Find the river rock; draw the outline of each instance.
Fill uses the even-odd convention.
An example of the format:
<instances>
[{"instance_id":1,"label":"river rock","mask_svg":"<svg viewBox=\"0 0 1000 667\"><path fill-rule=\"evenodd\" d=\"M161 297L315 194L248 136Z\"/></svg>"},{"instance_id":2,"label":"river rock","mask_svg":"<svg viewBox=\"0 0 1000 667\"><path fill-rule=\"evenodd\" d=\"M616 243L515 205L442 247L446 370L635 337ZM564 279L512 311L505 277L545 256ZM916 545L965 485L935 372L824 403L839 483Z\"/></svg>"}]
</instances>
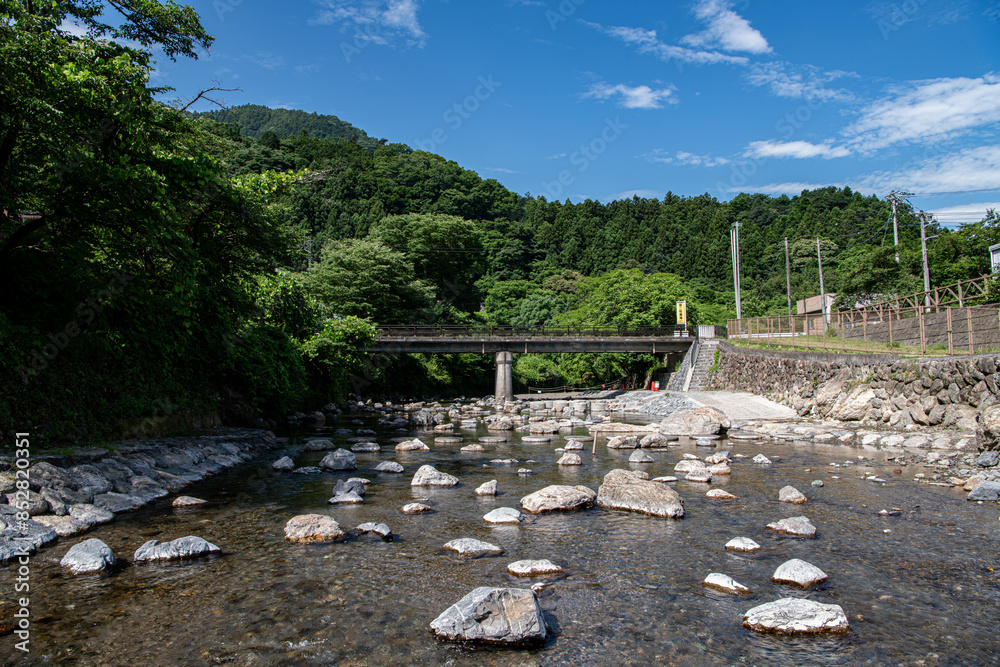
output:
<instances>
[{"instance_id":1,"label":"river rock","mask_svg":"<svg viewBox=\"0 0 1000 667\"><path fill-rule=\"evenodd\" d=\"M694 409L675 412L660 422L659 431L667 435L705 435L716 434L728 430L730 426L730 420L721 412L711 407L703 407Z\"/></svg>"},{"instance_id":2,"label":"river rock","mask_svg":"<svg viewBox=\"0 0 1000 667\"><path fill-rule=\"evenodd\" d=\"M992 481L988 482L984 482L972 489L966 499L970 501L996 501L1000 500L1000 481Z\"/></svg>"},{"instance_id":3,"label":"river rock","mask_svg":"<svg viewBox=\"0 0 1000 667\"><path fill-rule=\"evenodd\" d=\"M62 516L52 515L40 515L32 518L38 523L54 530L59 537L70 537L85 532L91 528L93 524L89 524L73 517L67 514Z\"/></svg>"},{"instance_id":4,"label":"river rock","mask_svg":"<svg viewBox=\"0 0 1000 667\"><path fill-rule=\"evenodd\" d=\"M466 452L484 452L485 448L478 443L472 443L462 447L459 451Z\"/></svg>"},{"instance_id":5,"label":"river rock","mask_svg":"<svg viewBox=\"0 0 1000 667\"><path fill-rule=\"evenodd\" d=\"M779 490L779 501L794 504L799 504L807 502L808 498L792 486L788 485Z\"/></svg>"},{"instance_id":6,"label":"river rock","mask_svg":"<svg viewBox=\"0 0 1000 667\"><path fill-rule=\"evenodd\" d=\"M756 464L770 464L773 462L769 458L762 454L759 454L752 458L752 462Z\"/></svg>"},{"instance_id":7,"label":"river rock","mask_svg":"<svg viewBox=\"0 0 1000 667\"><path fill-rule=\"evenodd\" d=\"M736 595L748 594L752 592L749 588L737 582L727 575L720 573L710 573L702 582L703 586L724 592Z\"/></svg>"},{"instance_id":8,"label":"river rock","mask_svg":"<svg viewBox=\"0 0 1000 667\"><path fill-rule=\"evenodd\" d=\"M85 523L89 526L104 524L114 520L115 514L109 511L91 504L77 504L69 507L68 512L71 517Z\"/></svg>"},{"instance_id":9,"label":"river rock","mask_svg":"<svg viewBox=\"0 0 1000 667\"><path fill-rule=\"evenodd\" d=\"M302 450L304 452L316 452L333 450L336 446L330 439L313 439L304 443Z\"/></svg>"},{"instance_id":10,"label":"river rock","mask_svg":"<svg viewBox=\"0 0 1000 667\"><path fill-rule=\"evenodd\" d=\"M985 408L979 415L978 424L976 427L976 441L979 452L1000 450L1000 404L995 404ZM945 421L949 421L946 416Z\"/></svg>"},{"instance_id":11,"label":"river rock","mask_svg":"<svg viewBox=\"0 0 1000 667\"><path fill-rule=\"evenodd\" d=\"M498 483L495 479L484 483L475 489L475 494L482 496L493 496L497 495L498 489Z\"/></svg>"},{"instance_id":12,"label":"river rock","mask_svg":"<svg viewBox=\"0 0 1000 667\"><path fill-rule=\"evenodd\" d=\"M428 464L420 467L415 474L411 482L411 486L441 486L450 487L459 484L458 478L452 475L437 470L434 466Z\"/></svg>"},{"instance_id":13,"label":"river rock","mask_svg":"<svg viewBox=\"0 0 1000 667\"><path fill-rule=\"evenodd\" d=\"M850 629L844 610L839 605L827 604L799 598L785 598L757 606L747 611L744 616L743 626L756 632L794 635L799 634L819 634L823 633L844 634Z\"/></svg>"},{"instance_id":14,"label":"river rock","mask_svg":"<svg viewBox=\"0 0 1000 667\"><path fill-rule=\"evenodd\" d=\"M291 471L295 474L322 474L324 471L320 468L316 466L304 466Z\"/></svg>"},{"instance_id":15,"label":"river rock","mask_svg":"<svg viewBox=\"0 0 1000 667\"><path fill-rule=\"evenodd\" d=\"M521 560L508 564L507 569L511 575L525 577L561 573L563 569L549 560L544 559L542 560Z\"/></svg>"},{"instance_id":16,"label":"river rock","mask_svg":"<svg viewBox=\"0 0 1000 667\"><path fill-rule=\"evenodd\" d=\"M394 538L391 529L384 523L367 522L357 526L357 531L364 533L373 533L385 540L390 541Z\"/></svg>"},{"instance_id":17,"label":"river rock","mask_svg":"<svg viewBox=\"0 0 1000 667\"><path fill-rule=\"evenodd\" d=\"M645 435L639 442L639 446L642 448L666 448L673 442L678 440L677 436L663 434L657 432Z\"/></svg>"},{"instance_id":18,"label":"river rock","mask_svg":"<svg viewBox=\"0 0 1000 667\"><path fill-rule=\"evenodd\" d=\"M638 447L638 438L634 435L620 435L611 437L608 441L607 448L610 449L634 449Z\"/></svg>"},{"instance_id":19,"label":"river rock","mask_svg":"<svg viewBox=\"0 0 1000 667\"><path fill-rule=\"evenodd\" d=\"M729 452L718 452L707 456L704 460L707 465L713 465L728 464L730 460Z\"/></svg>"},{"instance_id":20,"label":"river rock","mask_svg":"<svg viewBox=\"0 0 1000 667\"><path fill-rule=\"evenodd\" d=\"M638 449L632 453L629 458L629 463L651 463L655 462L655 459L646 453Z\"/></svg>"},{"instance_id":21,"label":"river rock","mask_svg":"<svg viewBox=\"0 0 1000 667\"><path fill-rule=\"evenodd\" d=\"M355 443L351 446L351 451L357 453L374 453L380 451L380 446L374 442L367 441Z\"/></svg>"},{"instance_id":22,"label":"river rock","mask_svg":"<svg viewBox=\"0 0 1000 667\"><path fill-rule=\"evenodd\" d=\"M729 465L725 463L721 463L710 466L707 471L713 475L727 475L731 474L731 469Z\"/></svg>"},{"instance_id":23,"label":"river rock","mask_svg":"<svg viewBox=\"0 0 1000 667\"><path fill-rule=\"evenodd\" d=\"M295 543L322 543L331 542L343 538L345 533L337 522L330 516L314 514L296 516L288 520L284 529L286 539Z\"/></svg>"},{"instance_id":24,"label":"river rock","mask_svg":"<svg viewBox=\"0 0 1000 667\"><path fill-rule=\"evenodd\" d=\"M680 473L685 473L697 470L707 470L707 467L704 462L696 459L686 459L678 462L674 467L674 471Z\"/></svg>"},{"instance_id":25,"label":"river rock","mask_svg":"<svg viewBox=\"0 0 1000 667\"><path fill-rule=\"evenodd\" d=\"M557 465L564 466L578 466L582 465L582 460L579 454L571 453L567 452L557 461Z\"/></svg>"},{"instance_id":26,"label":"river rock","mask_svg":"<svg viewBox=\"0 0 1000 667\"><path fill-rule=\"evenodd\" d=\"M547 634L547 629L534 592L526 589L480 587L473 590L431 622L431 628L438 637L453 641L466 641L508 645L515 645L544 642Z\"/></svg>"},{"instance_id":27,"label":"river rock","mask_svg":"<svg viewBox=\"0 0 1000 667\"><path fill-rule=\"evenodd\" d=\"M708 483L712 481L712 473L706 468L699 469L696 469L689 472L685 475L685 480L693 482Z\"/></svg>"},{"instance_id":28,"label":"river rock","mask_svg":"<svg viewBox=\"0 0 1000 667\"><path fill-rule=\"evenodd\" d=\"M486 523L493 524L518 524L522 521L522 516L520 512L513 508L502 507L495 509L484 515L483 519Z\"/></svg>"},{"instance_id":29,"label":"river rock","mask_svg":"<svg viewBox=\"0 0 1000 667\"><path fill-rule=\"evenodd\" d=\"M592 507L597 497L596 493L590 488L583 486L552 485L523 497L520 502L523 510L530 513L537 513L550 511L586 509Z\"/></svg>"},{"instance_id":30,"label":"river rock","mask_svg":"<svg viewBox=\"0 0 1000 667\"><path fill-rule=\"evenodd\" d=\"M815 566L801 559L794 558L787 561L778 567L772 575L772 580L779 583L788 583L797 585L803 587L808 587L827 580L828 575Z\"/></svg>"},{"instance_id":31,"label":"river rock","mask_svg":"<svg viewBox=\"0 0 1000 667\"><path fill-rule=\"evenodd\" d=\"M415 451L428 451L431 449L419 439L415 439L396 443L395 450L400 452Z\"/></svg>"},{"instance_id":32,"label":"river rock","mask_svg":"<svg viewBox=\"0 0 1000 667\"><path fill-rule=\"evenodd\" d=\"M355 454L345 449L341 448L325 456L319 464L320 468L331 471L352 470L357 470L357 462Z\"/></svg>"},{"instance_id":33,"label":"river rock","mask_svg":"<svg viewBox=\"0 0 1000 667\"><path fill-rule=\"evenodd\" d=\"M488 554L493 555L498 555L504 553L501 547L482 541L470 538L460 538L447 542L444 546L444 548L455 552L461 555L467 555L477 557Z\"/></svg>"},{"instance_id":34,"label":"river rock","mask_svg":"<svg viewBox=\"0 0 1000 667\"><path fill-rule=\"evenodd\" d=\"M738 537L732 539L725 544L725 550L749 553L759 551L762 547L752 539L745 537Z\"/></svg>"},{"instance_id":35,"label":"river rock","mask_svg":"<svg viewBox=\"0 0 1000 667\"><path fill-rule=\"evenodd\" d=\"M431 507L422 503L410 503L403 506L400 511L405 514L411 514L428 513L434 511Z\"/></svg>"},{"instance_id":36,"label":"river rock","mask_svg":"<svg viewBox=\"0 0 1000 667\"><path fill-rule=\"evenodd\" d=\"M678 481L678 478L675 476L663 476L657 477L652 479L653 482L664 483L669 483Z\"/></svg>"},{"instance_id":37,"label":"river rock","mask_svg":"<svg viewBox=\"0 0 1000 667\"><path fill-rule=\"evenodd\" d=\"M996 467L1000 462L1000 451L994 450L982 452L977 458L976 463L979 467L987 468Z\"/></svg>"},{"instance_id":38,"label":"river rock","mask_svg":"<svg viewBox=\"0 0 1000 667\"><path fill-rule=\"evenodd\" d=\"M272 469L279 472L288 472L294 469L295 467L293 460L289 456L285 456L272 463Z\"/></svg>"},{"instance_id":39,"label":"river rock","mask_svg":"<svg viewBox=\"0 0 1000 667\"><path fill-rule=\"evenodd\" d=\"M93 504L98 507L114 513L119 513L137 510L146 504L147 501L141 497L114 492L95 495Z\"/></svg>"},{"instance_id":40,"label":"river rock","mask_svg":"<svg viewBox=\"0 0 1000 667\"><path fill-rule=\"evenodd\" d=\"M643 513L661 517L680 518L684 516L683 502L678 493L668 486L639 477L632 471L617 469L609 472L604 478L603 484L599 488L597 496L597 504L602 507Z\"/></svg>"},{"instance_id":41,"label":"river rock","mask_svg":"<svg viewBox=\"0 0 1000 667\"><path fill-rule=\"evenodd\" d=\"M766 525L768 529L784 534L802 537L815 537L816 533L816 529L806 516L798 516L780 520Z\"/></svg>"},{"instance_id":42,"label":"river rock","mask_svg":"<svg viewBox=\"0 0 1000 667\"><path fill-rule=\"evenodd\" d=\"M572 439L568 439L564 447L564 450L569 451L576 451L583 450L584 446L582 442Z\"/></svg>"},{"instance_id":43,"label":"river rock","mask_svg":"<svg viewBox=\"0 0 1000 667\"><path fill-rule=\"evenodd\" d=\"M364 501L360 495L353 491L338 494L328 499L327 504L341 504L345 505L354 504L362 504Z\"/></svg>"},{"instance_id":44,"label":"river rock","mask_svg":"<svg viewBox=\"0 0 1000 667\"><path fill-rule=\"evenodd\" d=\"M61 567L67 568L74 574L87 574L102 571L117 564L112 550L107 544L97 538L91 538L75 545L67 552L60 562Z\"/></svg>"},{"instance_id":45,"label":"river rock","mask_svg":"<svg viewBox=\"0 0 1000 667\"><path fill-rule=\"evenodd\" d=\"M721 500L732 500L738 497L728 492L721 489L712 489L706 492L706 497Z\"/></svg>"},{"instance_id":46,"label":"river rock","mask_svg":"<svg viewBox=\"0 0 1000 667\"><path fill-rule=\"evenodd\" d=\"M165 543L161 543L157 540L149 540L137 549L133 558L134 563L165 560L173 560L200 557L221 551L219 547L197 536L187 536Z\"/></svg>"},{"instance_id":47,"label":"river rock","mask_svg":"<svg viewBox=\"0 0 1000 667\"><path fill-rule=\"evenodd\" d=\"M378 472L391 473L403 473L405 469L401 464L393 461L383 461L376 466L374 470Z\"/></svg>"},{"instance_id":48,"label":"river rock","mask_svg":"<svg viewBox=\"0 0 1000 667\"><path fill-rule=\"evenodd\" d=\"M359 478L353 478L346 480L338 480L335 485L333 491L334 497L352 492L359 496L363 496L366 491L364 481Z\"/></svg>"}]
</instances>

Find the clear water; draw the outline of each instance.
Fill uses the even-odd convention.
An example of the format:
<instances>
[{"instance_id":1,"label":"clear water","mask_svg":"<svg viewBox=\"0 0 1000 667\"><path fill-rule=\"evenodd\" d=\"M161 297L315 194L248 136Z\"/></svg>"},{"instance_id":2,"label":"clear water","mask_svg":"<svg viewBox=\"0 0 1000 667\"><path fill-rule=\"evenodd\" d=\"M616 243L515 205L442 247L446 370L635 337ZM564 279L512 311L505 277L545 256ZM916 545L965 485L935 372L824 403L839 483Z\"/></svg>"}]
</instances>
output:
<instances>
[{"instance_id":1,"label":"clear water","mask_svg":"<svg viewBox=\"0 0 1000 667\"><path fill-rule=\"evenodd\" d=\"M596 489L607 470L628 465L628 452L584 449L582 467L556 467L562 436L545 445L511 442L476 453L459 453L460 445L433 444L431 453L396 453L388 435L378 437L383 452L358 455L358 475L372 479L363 506L327 506L337 475L274 474L269 463L287 453L301 466L316 464L324 453L300 454L294 438L286 449L188 488L186 493L211 501L200 508L174 509L168 499L36 555L32 573L33 645L28 660L14 655L12 636L1 637L3 663L95 665L600 665L613 664L754 665L1000 664L1000 579L997 554L1000 535L997 505L968 503L960 491L914 484L914 466L897 475L883 458L836 470L827 464L857 459L857 448L800 443L717 442L714 448L696 447L693 442L651 453L657 463L633 466L654 476L669 475L684 451L703 457L716 450L781 457L769 467L736 460L731 479L711 484L675 483L688 511L683 521L598 509L572 513L527 516L519 527L489 527L481 517L495 507L517 507L520 497L550 484L583 484ZM430 620L477 585L527 587L539 580L551 584L538 595L553 633L544 646L525 650L484 649L439 642L429 630ZM197 534L223 547L223 556L180 564L130 567L112 575L70 577L57 564L72 543L97 536L127 559L146 540ZM741 627L742 615L749 607L789 595L842 605L851 621L851 633L841 638L757 636ZM348 530L365 521L385 521L397 536L392 543L351 532L347 541L324 545L290 545L282 536L288 518L303 513L331 514ZM770 576L779 563L801 557L827 571L830 580L806 592L770 582ZM470 536L503 546L504 555L468 560L441 549L445 541ZM562 575L521 580L506 573L507 563L524 558L549 558L565 568ZM818 527L818 539L804 540L769 534L766 523L803 513ZM411 473L426 462L461 478L461 486L443 489L410 488ZM738 598L703 589L700 581L711 571L725 572L754 591ZM750 536L765 548L754 556L726 552L722 545L735 536ZM777 502L778 489L790 483L811 497L805 506ZM430 515L402 515L398 508L418 499L435 507ZM408 471L400 476L372 472L380 460L398 460ZM489 479L499 480L500 496L479 498L472 491ZM724 488L740 497L723 503L703 496L712 487ZM483 468L490 459L510 457L535 463ZM862 473L882 475L886 486L860 480ZM901 507L901 517L879 517L877 511ZM487 432L455 431L469 442ZM11 583L0 594L7 605L13 597ZM532 468L534 475L518 476L518 467ZM813 479L824 479L823 489L809 486ZM0 579L13 579L8 567Z\"/></svg>"}]
</instances>

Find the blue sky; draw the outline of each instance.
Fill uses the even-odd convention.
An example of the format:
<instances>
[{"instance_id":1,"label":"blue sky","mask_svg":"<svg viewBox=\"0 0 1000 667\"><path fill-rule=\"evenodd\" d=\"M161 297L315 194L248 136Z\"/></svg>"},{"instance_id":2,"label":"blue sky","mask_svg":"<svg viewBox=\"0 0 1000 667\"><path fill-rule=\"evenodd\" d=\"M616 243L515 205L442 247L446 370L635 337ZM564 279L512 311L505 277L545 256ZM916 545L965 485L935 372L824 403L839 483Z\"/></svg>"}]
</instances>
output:
<instances>
[{"instance_id":1,"label":"blue sky","mask_svg":"<svg viewBox=\"0 0 1000 667\"><path fill-rule=\"evenodd\" d=\"M684 2L608 2L600 0L290 0L281 4L236 0L192 1L216 43L200 60L172 62L160 56L152 83L176 88L168 97L188 99L214 82L243 90L221 95L229 105L255 103L337 115L377 137L436 152L517 192L571 200L709 194L726 201L741 191L796 194L803 189L837 184L883 197L893 189L908 189L915 208L933 211L946 226L981 218L988 206L1000 209L1000 0L811 3L799 1L691 0Z\"/></svg>"}]
</instances>

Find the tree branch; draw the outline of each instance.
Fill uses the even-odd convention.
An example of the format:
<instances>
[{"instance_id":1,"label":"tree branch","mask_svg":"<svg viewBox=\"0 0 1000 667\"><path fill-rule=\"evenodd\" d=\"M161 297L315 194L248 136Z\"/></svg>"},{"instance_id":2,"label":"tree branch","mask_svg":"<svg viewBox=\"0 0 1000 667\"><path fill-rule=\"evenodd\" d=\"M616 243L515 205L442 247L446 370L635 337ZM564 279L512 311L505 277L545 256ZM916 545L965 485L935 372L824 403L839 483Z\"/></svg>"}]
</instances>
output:
<instances>
[{"instance_id":1,"label":"tree branch","mask_svg":"<svg viewBox=\"0 0 1000 667\"><path fill-rule=\"evenodd\" d=\"M191 100L180 109L181 113L185 111L198 100L203 98L221 108L225 108L225 103L207 96L206 93L215 91L228 92L238 91L243 92L241 88L223 88L218 86L214 86L201 91Z\"/></svg>"}]
</instances>

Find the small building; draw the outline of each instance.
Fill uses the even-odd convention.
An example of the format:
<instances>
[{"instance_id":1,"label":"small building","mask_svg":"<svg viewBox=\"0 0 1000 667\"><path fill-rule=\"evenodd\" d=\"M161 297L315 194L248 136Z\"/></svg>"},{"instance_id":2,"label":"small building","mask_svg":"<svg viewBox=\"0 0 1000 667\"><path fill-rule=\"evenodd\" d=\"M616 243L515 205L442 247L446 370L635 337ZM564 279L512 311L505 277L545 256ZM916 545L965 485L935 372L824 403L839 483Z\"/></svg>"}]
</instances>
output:
<instances>
[{"instance_id":1,"label":"small building","mask_svg":"<svg viewBox=\"0 0 1000 667\"><path fill-rule=\"evenodd\" d=\"M989 253L991 265L991 272L996 273L1000 267L1000 244L989 246Z\"/></svg>"},{"instance_id":2,"label":"small building","mask_svg":"<svg viewBox=\"0 0 1000 667\"><path fill-rule=\"evenodd\" d=\"M819 295L796 301L796 313L801 316L805 316L808 323L809 330L814 331L825 331L830 318L834 302L836 298L836 293L826 293Z\"/></svg>"}]
</instances>

